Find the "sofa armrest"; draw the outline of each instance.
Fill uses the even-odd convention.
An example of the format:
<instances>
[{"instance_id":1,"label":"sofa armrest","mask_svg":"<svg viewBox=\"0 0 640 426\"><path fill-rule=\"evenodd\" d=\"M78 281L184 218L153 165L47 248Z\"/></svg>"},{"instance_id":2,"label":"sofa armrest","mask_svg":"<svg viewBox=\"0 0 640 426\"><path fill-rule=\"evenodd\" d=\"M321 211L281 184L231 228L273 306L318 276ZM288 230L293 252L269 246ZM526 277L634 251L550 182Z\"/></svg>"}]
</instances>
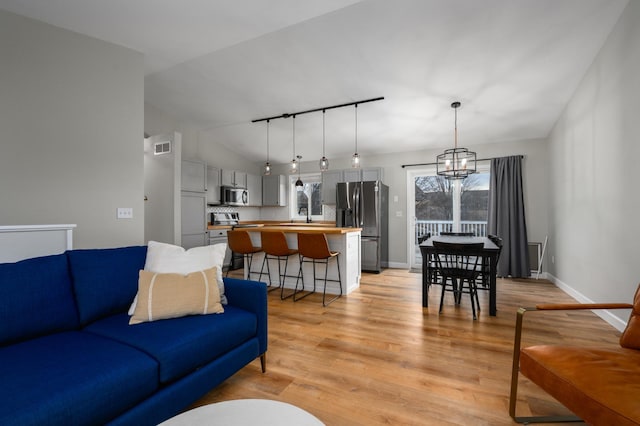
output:
<instances>
[{"instance_id":1,"label":"sofa armrest","mask_svg":"<svg viewBox=\"0 0 640 426\"><path fill-rule=\"evenodd\" d=\"M229 304L246 310L255 313L257 317L257 331L260 349L260 353L263 354L267 351L267 333L268 329L267 300L267 292L265 283L240 279L230 278L224 277L225 288L225 293Z\"/></svg>"},{"instance_id":2,"label":"sofa armrest","mask_svg":"<svg viewBox=\"0 0 640 426\"><path fill-rule=\"evenodd\" d=\"M568 310L585 310L608 309L632 309L634 305L626 303L585 303L583 304L539 304L534 307L522 307L518 309L516 316L516 323L514 341L512 369L512 374L509 409L509 413L513 419L520 423L528 421L534 422L541 421L563 421L555 417L525 418L516 417L517 385L521 346L522 333L524 314L527 312L538 312Z\"/></svg>"}]
</instances>

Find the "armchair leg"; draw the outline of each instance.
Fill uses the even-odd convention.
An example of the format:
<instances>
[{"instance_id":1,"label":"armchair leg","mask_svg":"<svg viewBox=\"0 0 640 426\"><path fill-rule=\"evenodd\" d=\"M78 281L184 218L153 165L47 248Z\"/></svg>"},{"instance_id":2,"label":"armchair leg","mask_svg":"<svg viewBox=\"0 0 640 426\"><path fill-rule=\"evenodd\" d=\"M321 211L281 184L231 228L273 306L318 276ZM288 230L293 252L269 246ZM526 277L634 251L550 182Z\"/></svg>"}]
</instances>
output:
<instances>
[{"instance_id":1,"label":"armchair leg","mask_svg":"<svg viewBox=\"0 0 640 426\"><path fill-rule=\"evenodd\" d=\"M516 325L514 343L511 383L509 405L509 413L514 421L521 424L540 423L584 422L583 420L576 416L516 416L517 395L519 372L519 362L522 333L522 329L524 314L528 308L520 308L517 312Z\"/></svg>"}]
</instances>

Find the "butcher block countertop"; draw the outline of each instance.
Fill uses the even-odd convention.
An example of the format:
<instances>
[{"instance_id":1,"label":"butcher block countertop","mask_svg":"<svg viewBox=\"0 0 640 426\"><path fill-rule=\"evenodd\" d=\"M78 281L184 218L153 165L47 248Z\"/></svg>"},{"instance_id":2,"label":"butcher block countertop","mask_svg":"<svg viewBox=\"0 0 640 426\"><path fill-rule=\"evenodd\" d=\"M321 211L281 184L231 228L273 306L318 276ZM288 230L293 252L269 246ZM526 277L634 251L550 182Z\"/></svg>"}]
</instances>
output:
<instances>
[{"instance_id":1,"label":"butcher block countertop","mask_svg":"<svg viewBox=\"0 0 640 426\"><path fill-rule=\"evenodd\" d=\"M279 231L287 233L300 233L298 232L311 233L342 234L361 231L361 228L337 228L334 222L314 222L310 223L300 222L261 221L260 221L241 221L239 225L257 225L252 227L239 228L250 232L273 231ZM232 227L228 225L209 225L208 230L225 229L231 229Z\"/></svg>"}]
</instances>

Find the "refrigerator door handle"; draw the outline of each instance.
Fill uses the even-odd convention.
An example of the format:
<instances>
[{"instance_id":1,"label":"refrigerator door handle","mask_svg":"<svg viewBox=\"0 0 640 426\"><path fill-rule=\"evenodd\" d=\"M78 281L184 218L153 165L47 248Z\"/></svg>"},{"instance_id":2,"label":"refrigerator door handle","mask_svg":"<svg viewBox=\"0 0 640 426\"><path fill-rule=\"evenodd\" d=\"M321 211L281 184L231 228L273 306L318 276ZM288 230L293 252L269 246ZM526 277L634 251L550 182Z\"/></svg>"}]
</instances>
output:
<instances>
[{"instance_id":1,"label":"refrigerator door handle","mask_svg":"<svg viewBox=\"0 0 640 426\"><path fill-rule=\"evenodd\" d=\"M354 203L355 209L354 222L356 227L361 227L362 223L361 216L361 205L360 201L361 199L360 186L356 185L355 187L354 196L355 198Z\"/></svg>"},{"instance_id":2,"label":"refrigerator door handle","mask_svg":"<svg viewBox=\"0 0 640 426\"><path fill-rule=\"evenodd\" d=\"M364 223L364 194L362 190L362 183L359 187L358 199L359 205L359 227L363 227Z\"/></svg>"}]
</instances>

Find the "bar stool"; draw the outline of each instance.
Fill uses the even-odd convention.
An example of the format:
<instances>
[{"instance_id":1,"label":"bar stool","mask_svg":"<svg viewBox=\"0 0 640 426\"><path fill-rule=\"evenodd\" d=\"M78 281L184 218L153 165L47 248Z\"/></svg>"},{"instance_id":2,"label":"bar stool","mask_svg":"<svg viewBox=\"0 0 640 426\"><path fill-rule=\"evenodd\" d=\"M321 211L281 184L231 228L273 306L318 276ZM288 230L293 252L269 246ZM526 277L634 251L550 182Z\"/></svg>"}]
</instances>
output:
<instances>
[{"instance_id":1,"label":"bar stool","mask_svg":"<svg viewBox=\"0 0 640 426\"><path fill-rule=\"evenodd\" d=\"M333 252L329 249L326 235L322 233L298 233L298 248L300 259L300 266L298 276L302 278L302 289L298 291L298 280L296 280L296 287L294 293L294 301L299 300L315 292L316 288L316 263L325 263L323 299L323 306L327 306L338 298L342 296L342 287L339 260L339 252ZM303 262L311 262L313 265L313 289L302 296L297 298L297 294L304 291L304 283ZM326 303L326 291L327 281L336 282L340 284L340 293ZM333 258L335 258L338 272L338 279L327 279L329 262ZM306 257L311 260L305 260Z\"/></svg>"},{"instance_id":2,"label":"bar stool","mask_svg":"<svg viewBox=\"0 0 640 426\"><path fill-rule=\"evenodd\" d=\"M232 252L242 255L247 263L248 267L247 278L250 279L252 271L251 268L254 253L259 253L263 251L261 247L254 247L249 234L247 231L239 230L229 230L227 233L229 247ZM259 274L258 280L260 280L263 274L262 269L259 273L254 271L254 274ZM227 275L228 277L228 270Z\"/></svg>"},{"instance_id":3,"label":"bar stool","mask_svg":"<svg viewBox=\"0 0 640 426\"><path fill-rule=\"evenodd\" d=\"M279 287L269 288L269 291L281 288L280 296L281 300L291 297L294 293L284 296L284 282L286 277L297 278L299 276L286 275L289 257L295 254L298 254L298 250L289 248L284 232L274 231L265 231L261 233L262 250L265 254L261 270L262 273L266 261L267 269L267 274L269 277L269 287L271 287L270 281L271 279L269 263L269 259L276 259L278 263ZM284 272L280 267L284 259Z\"/></svg>"}]
</instances>

